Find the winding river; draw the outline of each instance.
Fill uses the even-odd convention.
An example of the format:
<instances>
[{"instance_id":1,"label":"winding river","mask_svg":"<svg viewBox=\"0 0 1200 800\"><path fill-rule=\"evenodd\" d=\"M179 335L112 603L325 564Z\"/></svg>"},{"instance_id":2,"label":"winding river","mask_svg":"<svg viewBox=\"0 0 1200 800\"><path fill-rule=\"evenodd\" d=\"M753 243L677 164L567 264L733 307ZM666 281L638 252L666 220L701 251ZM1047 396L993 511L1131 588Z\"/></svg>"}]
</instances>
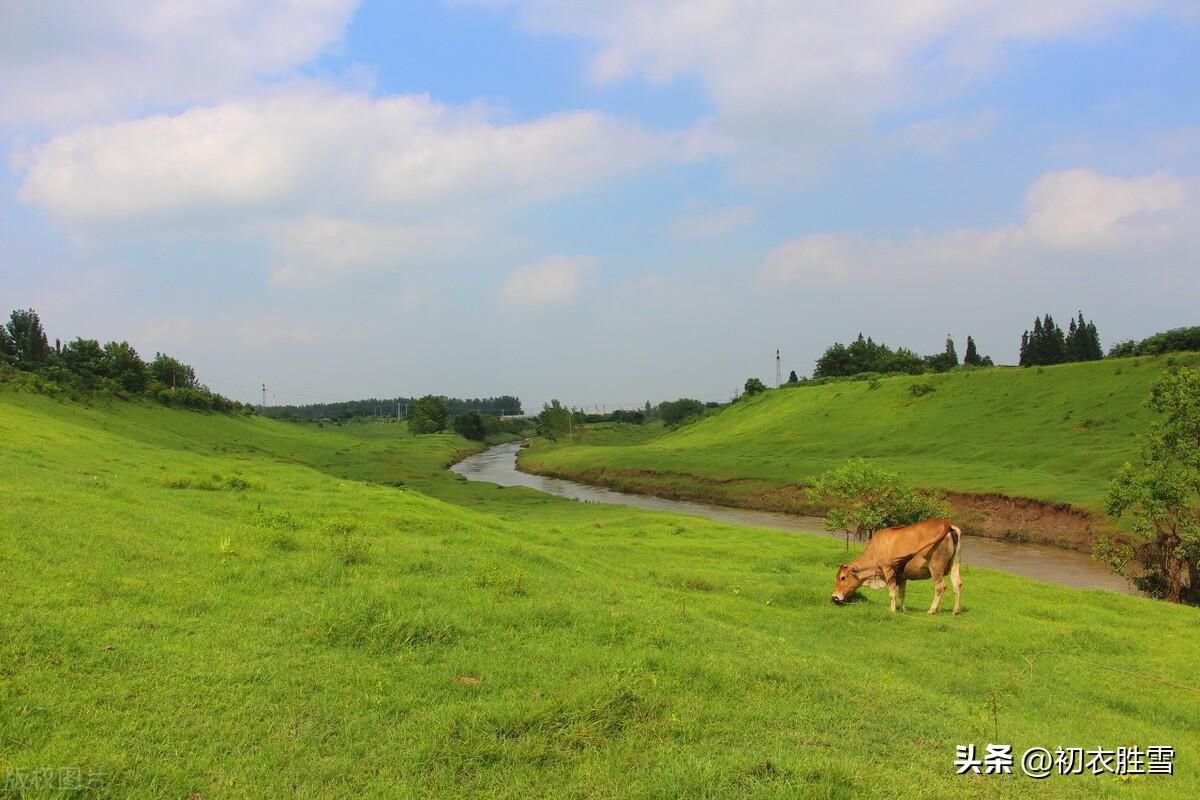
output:
<instances>
[{"instance_id":1,"label":"winding river","mask_svg":"<svg viewBox=\"0 0 1200 800\"><path fill-rule=\"evenodd\" d=\"M624 505L650 510L697 516L731 524L840 538L841 534L825 532L821 519L781 513L749 510L619 492L566 480L525 473L517 470L517 455L521 443L509 443L496 446L462 460L450 469L470 480L487 482L505 486L520 486L580 501ZM1079 588L1100 589L1132 594L1137 594L1127 580L1113 574L1083 553L1044 545L1010 542L971 536L962 556L966 565L1001 570L1037 580Z\"/></svg>"}]
</instances>

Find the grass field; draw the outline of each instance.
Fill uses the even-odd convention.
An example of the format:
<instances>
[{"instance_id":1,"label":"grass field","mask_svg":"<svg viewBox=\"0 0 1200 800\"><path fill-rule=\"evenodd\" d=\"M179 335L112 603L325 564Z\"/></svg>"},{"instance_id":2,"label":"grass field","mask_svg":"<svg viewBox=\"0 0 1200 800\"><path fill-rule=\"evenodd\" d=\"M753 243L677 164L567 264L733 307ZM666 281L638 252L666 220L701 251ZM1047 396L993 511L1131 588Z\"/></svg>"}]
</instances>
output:
<instances>
[{"instance_id":1,"label":"grass field","mask_svg":"<svg viewBox=\"0 0 1200 800\"><path fill-rule=\"evenodd\" d=\"M1105 488L1123 462L1138 459L1138 439L1152 416L1145 406L1151 386L1168 368L1200 365L1200 353L1106 361L1030 369L992 369L783 389L748 398L709 417L669 433L648 429L639 440L600 431L595 441L541 443L522 455L523 468L619 486L623 489L754 505L754 499L781 486L803 484L852 457L865 457L901 473L920 486L969 493L993 493L1067 504L1092 512L1102 511ZM932 388L922 395L913 393L916 386Z\"/></svg>"},{"instance_id":2,"label":"grass field","mask_svg":"<svg viewBox=\"0 0 1200 800\"><path fill-rule=\"evenodd\" d=\"M0 791L16 797L213 798L346 797L1194 797L1200 790L1200 611L1110 593L1076 591L977 569L967 574L963 616L890 615L881 592L840 609L828 601L840 543L595 504L460 481L442 468L473 445L454 436L409 437L397 426L314 427L125 404L91 407L0 390ZM991 741L1025 747L1173 745L1175 776L1093 777L953 776L954 745ZM63 789L37 770L79 770L85 788ZM929 603L930 586L910 587L911 608ZM777 398L738 408L722 425ZM885 382L881 396L899 400L902 391Z\"/></svg>"}]
</instances>

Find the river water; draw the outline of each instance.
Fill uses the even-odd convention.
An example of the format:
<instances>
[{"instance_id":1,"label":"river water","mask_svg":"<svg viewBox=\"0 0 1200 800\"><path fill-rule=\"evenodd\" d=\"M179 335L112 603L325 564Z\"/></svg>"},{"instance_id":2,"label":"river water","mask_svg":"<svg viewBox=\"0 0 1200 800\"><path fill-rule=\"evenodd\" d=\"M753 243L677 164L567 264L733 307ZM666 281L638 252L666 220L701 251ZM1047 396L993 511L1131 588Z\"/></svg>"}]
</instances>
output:
<instances>
[{"instance_id":1,"label":"river water","mask_svg":"<svg viewBox=\"0 0 1200 800\"><path fill-rule=\"evenodd\" d=\"M517 455L521 443L509 443L496 446L467 458L454 465L451 469L469 480L488 482L504 486L521 486L580 501L624 505L650 510L697 516L731 524L839 538L843 535L824 531L822 519L781 513L749 510L619 492L566 480L525 473L517 470ZM966 538L962 557L965 565L1001 570L1032 579L1079 588L1102 589L1131 594L1137 593L1126 579L1113 574L1085 554L1051 546L1010 542L971 536Z\"/></svg>"}]
</instances>

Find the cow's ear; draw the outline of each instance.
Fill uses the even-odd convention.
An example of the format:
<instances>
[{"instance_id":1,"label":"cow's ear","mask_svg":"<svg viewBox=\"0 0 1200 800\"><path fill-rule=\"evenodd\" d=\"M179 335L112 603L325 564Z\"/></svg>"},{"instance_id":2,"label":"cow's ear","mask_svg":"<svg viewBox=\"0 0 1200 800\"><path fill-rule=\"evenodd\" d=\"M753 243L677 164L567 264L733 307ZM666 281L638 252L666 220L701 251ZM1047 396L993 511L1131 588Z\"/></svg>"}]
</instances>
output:
<instances>
[{"instance_id":1,"label":"cow's ear","mask_svg":"<svg viewBox=\"0 0 1200 800\"><path fill-rule=\"evenodd\" d=\"M839 570L848 568L848 564L842 563L843 564L839 564Z\"/></svg>"}]
</instances>

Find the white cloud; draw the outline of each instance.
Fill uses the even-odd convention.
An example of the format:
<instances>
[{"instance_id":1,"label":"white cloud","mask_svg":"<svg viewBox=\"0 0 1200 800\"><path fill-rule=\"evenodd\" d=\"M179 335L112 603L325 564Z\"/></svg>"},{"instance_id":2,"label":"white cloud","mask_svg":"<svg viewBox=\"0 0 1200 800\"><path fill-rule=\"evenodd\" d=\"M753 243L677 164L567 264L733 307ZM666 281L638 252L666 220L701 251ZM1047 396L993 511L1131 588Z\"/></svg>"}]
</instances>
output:
<instances>
[{"instance_id":1,"label":"white cloud","mask_svg":"<svg viewBox=\"0 0 1200 800\"><path fill-rule=\"evenodd\" d=\"M156 0L108 0L86 4L70 0L41 0L32 3L4 2L0 52L0 124L61 124L150 108L177 107L184 104L217 100L244 90L260 79L283 76L339 42L357 0Z\"/></svg>"},{"instance_id":2,"label":"white cloud","mask_svg":"<svg viewBox=\"0 0 1200 800\"><path fill-rule=\"evenodd\" d=\"M830 234L813 235L784 243L771 252L759 267L759 279L766 287L790 283L825 284L854 280L872 281L939 274L956 275L978 269L1030 267L1053 268L1054 264L1078 258L1134 254L1148 262L1181 246L1200 247L1200 180L1181 178L1162 172L1131 178L1103 176L1086 169L1050 173L1037 180L1026 194L1023 223L988 229L960 229L931 234L918 231L901 241Z\"/></svg>"},{"instance_id":3,"label":"white cloud","mask_svg":"<svg viewBox=\"0 0 1200 800\"><path fill-rule=\"evenodd\" d=\"M1196 222L1196 204L1200 196L1197 181L1182 179L1161 171L1140 178L1126 179L1099 175L1089 170L1078 169L1048 174L1037 181L1026 195L1027 230L1032 237L1048 245L1063 248L1095 248L1125 244L1187 232L1184 227L1189 221Z\"/></svg>"},{"instance_id":4,"label":"white cloud","mask_svg":"<svg viewBox=\"0 0 1200 800\"><path fill-rule=\"evenodd\" d=\"M43 208L70 225L126 219L154 219L287 211L310 206L387 210L418 214L468 203L529 202L577 191L629 172L669 152L669 141L596 112L568 112L508 125L491 122L479 110L442 105L424 96L395 96L376 99L354 94L306 91L259 102L222 105L66 132L16 155L13 163L24 172L20 187L21 199Z\"/></svg>"},{"instance_id":5,"label":"white cloud","mask_svg":"<svg viewBox=\"0 0 1200 800\"><path fill-rule=\"evenodd\" d=\"M44 210L83 238L160 235L177 227L185 238L203 230L265 236L275 252L272 280L279 285L316 285L422 261L437 254L460 250L483 228L524 205L585 191L675 155L677 140L592 111L565 112L518 123L494 122L484 108L441 105L424 96L367 97L306 85L260 101L225 104L107 125L90 125L58 135L14 154L21 200Z\"/></svg>"},{"instance_id":6,"label":"white cloud","mask_svg":"<svg viewBox=\"0 0 1200 800\"><path fill-rule=\"evenodd\" d=\"M268 226L274 253L274 263L270 276L271 285L310 288L346 281L361 275L393 268L400 269L413 266L439 254L459 251L474 238L475 230L469 225L442 221L421 225L403 225L324 217L304 217Z\"/></svg>"},{"instance_id":7,"label":"white cloud","mask_svg":"<svg viewBox=\"0 0 1200 800\"><path fill-rule=\"evenodd\" d=\"M585 272L595 266L594 259L584 256L572 257L555 255L536 263L520 267L509 276L500 293L500 302L507 307L544 307L567 303L576 296Z\"/></svg>"},{"instance_id":8,"label":"white cloud","mask_svg":"<svg viewBox=\"0 0 1200 800\"><path fill-rule=\"evenodd\" d=\"M718 129L743 143L782 150L824 149L850 135L866 135L865 119L951 97L1002 66L1009 46L1102 34L1131 19L1188 5L1174 0L930 0L920 2L817 0L585 0L565 4L553 0L509 0L524 26L531 31L581 37L599 45L589 69L593 80L604 83L636 76L660 85L682 77L698 77L718 106Z\"/></svg>"}]
</instances>

